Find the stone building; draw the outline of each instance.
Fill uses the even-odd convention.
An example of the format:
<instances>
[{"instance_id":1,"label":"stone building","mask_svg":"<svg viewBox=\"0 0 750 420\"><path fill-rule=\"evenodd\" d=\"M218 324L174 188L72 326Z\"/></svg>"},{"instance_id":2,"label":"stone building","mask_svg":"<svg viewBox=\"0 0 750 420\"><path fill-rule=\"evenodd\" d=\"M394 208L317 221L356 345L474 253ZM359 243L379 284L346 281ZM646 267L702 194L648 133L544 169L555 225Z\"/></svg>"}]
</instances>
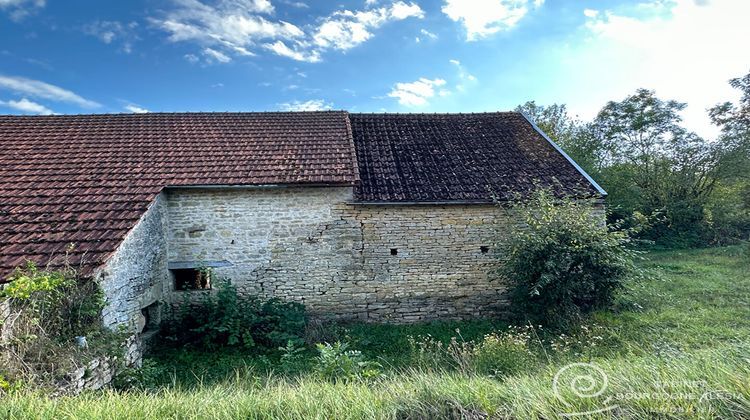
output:
<instances>
[{"instance_id":1,"label":"stone building","mask_svg":"<svg viewBox=\"0 0 750 420\"><path fill-rule=\"evenodd\" d=\"M519 113L455 114L356 114L336 111L288 113L208 113L48 116L0 116L0 279L28 260L53 267L69 263L100 283L108 301L103 316L106 325L126 324L143 333L157 327L164 303L180 302L182 293L210 293L211 281L201 268L211 267L212 277L228 277L242 292L303 302L312 314L367 321L410 322L437 318L462 318L489 315L503 310L505 283L494 275L497 241L522 227L512 213L492 201L508 201L539 187L598 202L606 193L537 127Z\"/></svg>"}]
</instances>

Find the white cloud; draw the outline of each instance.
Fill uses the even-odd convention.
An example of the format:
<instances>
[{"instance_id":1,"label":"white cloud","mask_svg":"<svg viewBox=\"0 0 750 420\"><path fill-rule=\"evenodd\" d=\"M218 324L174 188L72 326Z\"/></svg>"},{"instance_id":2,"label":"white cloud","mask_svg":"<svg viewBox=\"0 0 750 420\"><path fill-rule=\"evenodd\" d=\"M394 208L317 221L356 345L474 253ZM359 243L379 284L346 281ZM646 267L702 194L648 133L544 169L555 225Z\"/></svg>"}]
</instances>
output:
<instances>
[{"instance_id":1,"label":"white cloud","mask_svg":"<svg viewBox=\"0 0 750 420\"><path fill-rule=\"evenodd\" d=\"M74 104L84 108L95 108L101 106L98 103L84 98L73 92L41 81L15 76L6 76L0 75L0 89L8 90L21 95L51 100L59 102L65 102Z\"/></svg>"},{"instance_id":2,"label":"white cloud","mask_svg":"<svg viewBox=\"0 0 750 420\"><path fill-rule=\"evenodd\" d=\"M372 31L391 21L402 20L412 17L420 19L424 17L424 11L415 3L406 3L402 1L398 1L387 7L354 12L347 10L338 11L326 18L313 35L314 44L323 49L327 48L345 50L352 48L368 40L373 36Z\"/></svg>"},{"instance_id":3,"label":"white cloud","mask_svg":"<svg viewBox=\"0 0 750 420\"><path fill-rule=\"evenodd\" d=\"M202 53L206 57L208 62L228 63L232 61L231 57L230 57L223 53L219 51L215 50L211 48L205 48Z\"/></svg>"},{"instance_id":4,"label":"white cloud","mask_svg":"<svg viewBox=\"0 0 750 420\"><path fill-rule=\"evenodd\" d=\"M707 117L706 109L717 103L733 98L737 95L727 83L728 79L746 74L750 66L750 55L741 53L747 50L747 41L750 37L750 27L746 19L750 14L750 1L714 0L710 2L697 2L693 0L678 0L669 2L656 1L616 11L605 11L588 17L583 31L587 40L567 49L560 49L560 64L556 77L564 81L576 92L556 92L557 97L567 97L572 110L584 118L591 118L608 100L622 99L639 87L654 89L659 97L687 102L689 106L683 114L687 127L709 138L718 132Z\"/></svg>"},{"instance_id":5,"label":"white cloud","mask_svg":"<svg viewBox=\"0 0 750 420\"><path fill-rule=\"evenodd\" d=\"M472 41L489 36L500 31L512 29L530 10L540 7L544 0L446 0L442 12L454 21L462 23L466 31L467 40Z\"/></svg>"},{"instance_id":6,"label":"white cloud","mask_svg":"<svg viewBox=\"0 0 750 420\"><path fill-rule=\"evenodd\" d=\"M321 60L319 52L314 50L309 52L293 50L282 41L280 40L273 43L267 43L262 46L280 56L290 58L294 60L315 63Z\"/></svg>"},{"instance_id":7,"label":"white cloud","mask_svg":"<svg viewBox=\"0 0 750 420\"><path fill-rule=\"evenodd\" d=\"M196 0L173 0L179 6L168 13L161 19L151 19L152 23L170 34L168 39L173 42L188 41L197 43L205 47L220 48L236 54L249 55L248 49L263 39L293 39L304 35L301 29L290 23L282 21L273 22L260 15L272 13L274 9L269 0L221 0L213 7Z\"/></svg>"},{"instance_id":8,"label":"white cloud","mask_svg":"<svg viewBox=\"0 0 750 420\"><path fill-rule=\"evenodd\" d=\"M402 1L398 1L391 6L390 13L390 17L395 20L401 20L412 17L420 18L420 19L424 17L424 11L415 3L406 3Z\"/></svg>"},{"instance_id":9,"label":"white cloud","mask_svg":"<svg viewBox=\"0 0 750 420\"><path fill-rule=\"evenodd\" d=\"M159 19L151 19L151 23L169 34L168 39L173 42L192 42L222 53L228 57L235 55L253 55L251 49L262 48L280 56L306 62L319 62L325 49L345 50L355 47L373 36L372 32L386 23L411 18L422 18L425 12L414 2L396 1L387 6L357 11L342 9L318 20L316 24L299 27L291 23L266 17L273 12L273 7L267 0L220 0L214 5L209 5L197 0L172 0L178 6Z\"/></svg>"},{"instance_id":10,"label":"white cloud","mask_svg":"<svg viewBox=\"0 0 750 420\"><path fill-rule=\"evenodd\" d=\"M12 20L18 21L46 6L46 0L0 0L0 10L8 11Z\"/></svg>"},{"instance_id":11,"label":"white cloud","mask_svg":"<svg viewBox=\"0 0 750 420\"><path fill-rule=\"evenodd\" d=\"M420 106L428 104L428 100L436 95L436 89L446 84L445 80L439 78L433 79L428 79L423 77L416 81L409 83L396 83L392 90L387 96L397 98L399 103L406 106ZM450 92L442 90L437 93L441 96L447 95Z\"/></svg>"},{"instance_id":12,"label":"white cloud","mask_svg":"<svg viewBox=\"0 0 750 420\"><path fill-rule=\"evenodd\" d=\"M437 39L438 37L437 35L425 29L421 29L420 32L423 35L431 39Z\"/></svg>"},{"instance_id":13,"label":"white cloud","mask_svg":"<svg viewBox=\"0 0 750 420\"><path fill-rule=\"evenodd\" d=\"M183 57L189 62L194 64L199 62L200 60L201 59L197 56L193 54L185 54Z\"/></svg>"},{"instance_id":14,"label":"white cloud","mask_svg":"<svg viewBox=\"0 0 750 420\"><path fill-rule=\"evenodd\" d=\"M302 102L297 100L291 102L283 103L279 104L279 109L283 111L317 111L328 110L332 109L332 104L327 102L322 99L315 99Z\"/></svg>"},{"instance_id":15,"label":"white cloud","mask_svg":"<svg viewBox=\"0 0 750 420\"><path fill-rule=\"evenodd\" d=\"M53 115L54 113L52 110L38 103L29 100L25 98L18 100L14 100L4 101L0 100L0 106L4 106L26 113L36 114L43 115Z\"/></svg>"},{"instance_id":16,"label":"white cloud","mask_svg":"<svg viewBox=\"0 0 750 420\"><path fill-rule=\"evenodd\" d=\"M594 18L598 16L599 12L598 10L588 9L584 9L583 13L584 15L585 16L589 18Z\"/></svg>"},{"instance_id":17,"label":"white cloud","mask_svg":"<svg viewBox=\"0 0 750 420\"><path fill-rule=\"evenodd\" d=\"M308 9L310 6L304 2L298 1L282 0L282 4L283 3L290 6L301 9Z\"/></svg>"},{"instance_id":18,"label":"white cloud","mask_svg":"<svg viewBox=\"0 0 750 420\"><path fill-rule=\"evenodd\" d=\"M140 114L141 113L147 113L151 112L147 109L134 104L129 104L124 106L124 109L128 111L128 112Z\"/></svg>"},{"instance_id":19,"label":"white cloud","mask_svg":"<svg viewBox=\"0 0 750 420\"><path fill-rule=\"evenodd\" d=\"M135 31L138 26L138 22L132 22L124 24L117 21L95 21L84 26L83 29L84 33L91 35L96 37L106 44L111 44L115 42L121 43L122 52L131 53L133 45L139 38Z\"/></svg>"}]
</instances>

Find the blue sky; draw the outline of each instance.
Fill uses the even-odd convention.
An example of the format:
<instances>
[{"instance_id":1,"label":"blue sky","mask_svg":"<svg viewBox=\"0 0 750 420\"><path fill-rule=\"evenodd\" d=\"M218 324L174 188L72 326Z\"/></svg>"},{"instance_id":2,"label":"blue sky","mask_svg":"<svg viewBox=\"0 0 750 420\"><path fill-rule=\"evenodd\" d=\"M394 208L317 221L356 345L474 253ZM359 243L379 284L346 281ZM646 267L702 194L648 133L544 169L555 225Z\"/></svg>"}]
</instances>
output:
<instances>
[{"instance_id":1,"label":"blue sky","mask_svg":"<svg viewBox=\"0 0 750 420\"><path fill-rule=\"evenodd\" d=\"M750 70L747 42L750 37L750 0L646 0L639 2L615 0L362 0L337 2L302 0L154 0L150 1L0 0L0 113L36 114L165 111L232 111L342 109L358 112L469 112L507 110L526 101L566 103L574 114L590 119L609 99L620 99L640 86L655 89L660 96L689 102L685 124L707 137L716 133L706 119L705 108L736 96L725 82Z\"/></svg>"}]
</instances>

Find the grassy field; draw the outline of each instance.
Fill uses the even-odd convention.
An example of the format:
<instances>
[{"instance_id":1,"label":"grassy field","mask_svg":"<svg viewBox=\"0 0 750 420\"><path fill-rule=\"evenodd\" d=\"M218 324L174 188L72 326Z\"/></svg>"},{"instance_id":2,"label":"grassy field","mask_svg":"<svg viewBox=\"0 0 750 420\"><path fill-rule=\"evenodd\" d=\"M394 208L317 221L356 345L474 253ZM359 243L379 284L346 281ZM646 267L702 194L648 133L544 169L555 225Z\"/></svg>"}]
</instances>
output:
<instances>
[{"instance_id":1,"label":"grassy field","mask_svg":"<svg viewBox=\"0 0 750 420\"><path fill-rule=\"evenodd\" d=\"M81 396L52 399L33 392L19 391L0 398L0 417L64 419L69 418L435 418L559 418L577 414L597 418L750 418L750 253L745 246L698 250L653 252L643 263L649 273L643 282L633 285L612 311L597 313L582 329L563 337L533 326L507 336L505 323L485 321L404 326L354 325L311 331L318 341L346 340L353 349L361 350L363 358L381 364L380 374L369 378L330 380L316 373L315 349L303 350L292 365L279 359L281 354L249 355L238 352L200 353L193 351L166 351L150 360L139 390L91 392ZM482 337L497 331L512 340L488 341ZM492 359L508 355L509 364Z\"/></svg>"}]
</instances>

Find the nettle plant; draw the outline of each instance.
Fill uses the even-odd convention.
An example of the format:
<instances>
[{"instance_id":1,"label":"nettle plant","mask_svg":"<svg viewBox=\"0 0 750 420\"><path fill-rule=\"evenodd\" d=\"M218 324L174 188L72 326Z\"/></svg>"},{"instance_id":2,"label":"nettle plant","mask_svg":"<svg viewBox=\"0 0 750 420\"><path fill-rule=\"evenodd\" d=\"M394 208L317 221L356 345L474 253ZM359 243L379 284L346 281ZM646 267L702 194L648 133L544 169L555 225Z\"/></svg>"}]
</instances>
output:
<instances>
[{"instance_id":1,"label":"nettle plant","mask_svg":"<svg viewBox=\"0 0 750 420\"><path fill-rule=\"evenodd\" d=\"M626 280L640 274L634 262L638 252L629 246L631 241L628 231L620 229L619 225L607 226L602 219L593 214L593 207L589 201L555 197L549 190L538 190L526 200L512 207L522 218L526 226L510 238L505 249L505 259L501 271L512 283L511 297L514 311L523 321L560 327L575 323L591 311L610 306L618 292L624 289Z\"/></svg>"}]
</instances>

